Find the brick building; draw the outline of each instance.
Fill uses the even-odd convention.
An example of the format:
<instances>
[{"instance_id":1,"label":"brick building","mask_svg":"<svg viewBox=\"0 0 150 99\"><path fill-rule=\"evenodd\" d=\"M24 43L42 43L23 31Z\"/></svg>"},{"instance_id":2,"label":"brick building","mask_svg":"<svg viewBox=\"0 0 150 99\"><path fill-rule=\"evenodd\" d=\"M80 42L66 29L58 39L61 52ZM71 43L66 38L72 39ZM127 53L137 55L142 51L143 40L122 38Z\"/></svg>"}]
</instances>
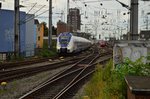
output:
<instances>
[{"instance_id":1,"label":"brick building","mask_svg":"<svg viewBox=\"0 0 150 99\"><path fill-rule=\"evenodd\" d=\"M73 27L73 31L75 31L80 30L81 20L80 10L76 8L70 8L69 10L69 14L67 16L67 23L68 25Z\"/></svg>"},{"instance_id":2,"label":"brick building","mask_svg":"<svg viewBox=\"0 0 150 99\"><path fill-rule=\"evenodd\" d=\"M57 23L57 35L58 35L63 32L72 32L72 27L67 25L66 23L59 20Z\"/></svg>"}]
</instances>

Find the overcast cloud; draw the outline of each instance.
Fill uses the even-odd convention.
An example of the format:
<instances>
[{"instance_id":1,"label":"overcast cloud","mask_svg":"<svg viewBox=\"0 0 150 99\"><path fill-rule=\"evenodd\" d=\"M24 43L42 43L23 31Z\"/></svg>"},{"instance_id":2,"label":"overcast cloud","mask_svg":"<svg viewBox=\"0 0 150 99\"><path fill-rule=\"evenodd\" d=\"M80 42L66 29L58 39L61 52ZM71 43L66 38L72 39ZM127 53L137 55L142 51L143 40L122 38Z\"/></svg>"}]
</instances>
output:
<instances>
[{"instance_id":1,"label":"overcast cloud","mask_svg":"<svg viewBox=\"0 0 150 99\"><path fill-rule=\"evenodd\" d=\"M70 0L70 8L74 8L75 7L79 8L82 15L81 20L83 21L80 23L84 24L84 25L81 26L83 32L85 29L85 24L90 24L92 23L93 25L92 26L88 26L88 28L92 28L93 29L95 23L98 24L98 32L101 31L100 34L104 32L106 32L107 36L110 35L111 32L115 32L117 31L112 31L117 27L109 26L101 26L101 23L106 22L111 22L117 25L119 25L125 28L127 28L128 21L129 15L123 15L123 13L125 13L130 12L125 8L124 8L115 0ZM49 4L47 0L20 0L20 4L26 7L19 9L22 11L28 12L31 14L33 14L35 13L35 17L36 16L45 11L49 9L48 8ZM67 0L52 0L53 4L53 25L57 26L56 25L59 19L66 22L67 8ZM13 10L14 8L14 0L0 0L3 4L2 7L2 9L9 9ZM44 21L44 22L48 23L48 10L47 12L35 18L38 18L40 22ZM150 3L145 3L141 1L139 1L140 3L139 8L139 15L141 11L140 10L145 9L143 5L147 6L145 7L149 6ZM130 0L120 0L121 2L127 4L125 5L130 5ZM105 19L102 18L102 16L107 10L107 18ZM88 1L100 1L98 2L94 2L88 3ZM35 7L29 12L29 11L35 4ZM102 28L107 29L109 30L105 31L107 30L102 31ZM128 30L124 30L124 33L128 32L126 31ZM39 11L38 10L42 7L44 7ZM96 13L100 12L100 14L99 15ZM95 30L93 30L89 32L93 32ZM100 5L102 2L102 6ZM38 11L37 13L34 12ZM63 13L63 14L60 13L64 12ZM87 6L84 5L86 4ZM140 21L141 23L141 20Z\"/></svg>"}]
</instances>

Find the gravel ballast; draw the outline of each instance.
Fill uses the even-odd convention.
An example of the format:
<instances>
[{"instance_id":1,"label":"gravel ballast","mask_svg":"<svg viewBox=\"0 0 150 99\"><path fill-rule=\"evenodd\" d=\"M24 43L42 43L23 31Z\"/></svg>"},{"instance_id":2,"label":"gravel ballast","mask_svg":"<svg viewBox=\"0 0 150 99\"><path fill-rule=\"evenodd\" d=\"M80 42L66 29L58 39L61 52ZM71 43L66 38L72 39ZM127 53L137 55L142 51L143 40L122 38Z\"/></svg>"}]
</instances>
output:
<instances>
[{"instance_id":1,"label":"gravel ballast","mask_svg":"<svg viewBox=\"0 0 150 99\"><path fill-rule=\"evenodd\" d=\"M32 76L18 80L15 80L11 82L7 83L6 87L5 88L1 86L0 87L0 99L17 99L24 94L31 90L37 86L41 83L48 79L57 73L58 73L68 67L66 66L67 67L63 67L58 69L45 72L40 73L33 76Z\"/></svg>"}]
</instances>

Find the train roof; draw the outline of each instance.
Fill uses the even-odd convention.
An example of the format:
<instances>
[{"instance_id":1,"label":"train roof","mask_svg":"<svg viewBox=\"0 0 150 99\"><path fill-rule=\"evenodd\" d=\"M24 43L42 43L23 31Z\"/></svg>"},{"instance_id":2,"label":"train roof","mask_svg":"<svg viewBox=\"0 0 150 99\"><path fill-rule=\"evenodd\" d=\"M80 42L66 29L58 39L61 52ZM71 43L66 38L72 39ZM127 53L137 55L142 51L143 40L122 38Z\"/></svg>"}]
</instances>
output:
<instances>
[{"instance_id":1,"label":"train roof","mask_svg":"<svg viewBox=\"0 0 150 99\"><path fill-rule=\"evenodd\" d=\"M61 33L58 35L67 34L65 35L70 34L73 36L82 37L88 39L90 39L91 35L88 33L76 32L65 32Z\"/></svg>"}]
</instances>

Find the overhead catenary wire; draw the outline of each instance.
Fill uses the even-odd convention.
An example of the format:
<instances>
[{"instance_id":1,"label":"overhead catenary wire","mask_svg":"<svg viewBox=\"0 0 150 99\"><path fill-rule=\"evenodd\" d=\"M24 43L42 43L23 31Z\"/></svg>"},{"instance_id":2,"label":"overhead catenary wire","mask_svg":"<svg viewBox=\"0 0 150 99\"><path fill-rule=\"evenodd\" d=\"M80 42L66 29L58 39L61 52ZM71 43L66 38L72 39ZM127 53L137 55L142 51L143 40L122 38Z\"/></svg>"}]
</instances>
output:
<instances>
[{"instance_id":1,"label":"overhead catenary wire","mask_svg":"<svg viewBox=\"0 0 150 99\"><path fill-rule=\"evenodd\" d=\"M36 2L26 14L30 14L28 13L35 7L37 3Z\"/></svg>"},{"instance_id":2,"label":"overhead catenary wire","mask_svg":"<svg viewBox=\"0 0 150 99\"><path fill-rule=\"evenodd\" d=\"M35 14L45 7L47 5L43 5L42 7L35 12L33 13Z\"/></svg>"},{"instance_id":3,"label":"overhead catenary wire","mask_svg":"<svg viewBox=\"0 0 150 99\"><path fill-rule=\"evenodd\" d=\"M85 21L84 19L84 22L83 21L82 19L82 23L86 23L87 23L88 20L87 19L89 18L88 14L93 15L89 17L91 18L95 16L94 15L92 11L91 13L91 9L85 6L85 4L84 3L80 1L81 5L84 5L84 7L82 6L77 5L80 3L76 4L78 3L75 1L73 2L76 3L72 5L75 5L81 9L82 9L82 14L81 12L82 16L84 12ZM87 26L87 24L85 24L85 27L84 28L88 27ZM85 30L86 32L86 29Z\"/></svg>"},{"instance_id":4,"label":"overhead catenary wire","mask_svg":"<svg viewBox=\"0 0 150 99\"><path fill-rule=\"evenodd\" d=\"M37 17L49 11L49 10L50 9L46 10L43 12L33 17L32 16L26 20L25 20L21 22L20 21L20 25L24 24L28 22Z\"/></svg>"},{"instance_id":5,"label":"overhead catenary wire","mask_svg":"<svg viewBox=\"0 0 150 99\"><path fill-rule=\"evenodd\" d=\"M30 17L30 19L26 20L20 22L20 25L24 24L35 18L50 18L48 16L41 16L41 15L49 11L50 10L45 10L45 11L33 17ZM53 13L56 14L58 13ZM40 15L41 17L39 17Z\"/></svg>"},{"instance_id":6,"label":"overhead catenary wire","mask_svg":"<svg viewBox=\"0 0 150 99\"><path fill-rule=\"evenodd\" d=\"M29 14L30 11L35 7L37 3L34 3L34 4L30 9L25 15L24 17L28 14ZM22 20L22 19L21 18L21 20Z\"/></svg>"},{"instance_id":7,"label":"overhead catenary wire","mask_svg":"<svg viewBox=\"0 0 150 99\"><path fill-rule=\"evenodd\" d=\"M95 6L97 5L90 6L92 5L88 5L88 9L90 10L87 10L87 13L90 13L90 15L94 16L93 13L93 11L92 13L90 9L95 9L100 10L105 9L106 11L105 10L106 13L104 14L107 14L107 10L111 10L113 9L108 9ZM98 23L95 24L102 24L98 22ZM85 6L87 6L86 4ZM98 6L100 6L99 4ZM113 10L115 10L114 8ZM106 19L105 18L105 20L106 20ZM94 24L93 25L94 27ZM96 30L97 32L97 29Z\"/></svg>"},{"instance_id":8,"label":"overhead catenary wire","mask_svg":"<svg viewBox=\"0 0 150 99\"><path fill-rule=\"evenodd\" d=\"M32 14L35 14L45 7L47 5L43 5L42 7ZM28 18L23 21L25 21L33 17L31 16L32 17L28 17Z\"/></svg>"}]
</instances>

